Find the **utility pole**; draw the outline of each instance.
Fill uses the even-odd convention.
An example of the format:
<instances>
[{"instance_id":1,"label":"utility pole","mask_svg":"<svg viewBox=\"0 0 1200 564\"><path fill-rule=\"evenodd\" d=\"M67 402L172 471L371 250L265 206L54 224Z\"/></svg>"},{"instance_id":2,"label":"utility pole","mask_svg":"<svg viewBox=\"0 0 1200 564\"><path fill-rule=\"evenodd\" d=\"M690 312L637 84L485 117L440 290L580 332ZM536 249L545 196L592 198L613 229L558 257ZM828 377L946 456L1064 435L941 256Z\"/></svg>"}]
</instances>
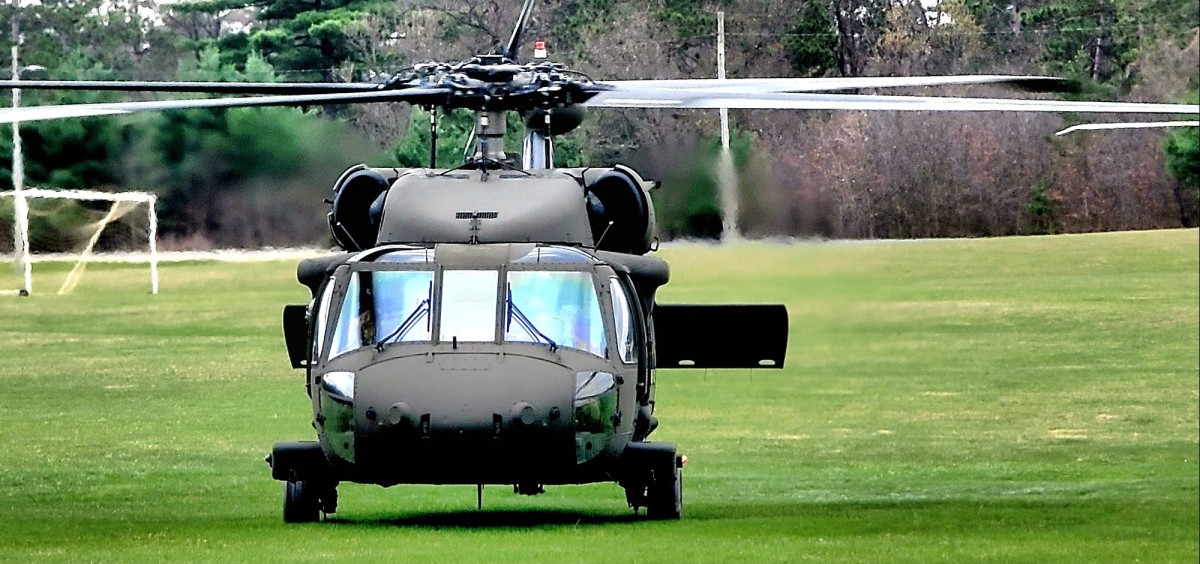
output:
<instances>
[{"instance_id":1,"label":"utility pole","mask_svg":"<svg viewBox=\"0 0 1200 564\"><path fill-rule=\"evenodd\" d=\"M12 143L13 147L12 172L14 211L14 255L18 257L17 268L22 271L24 285L19 294L27 297L31 291L31 281L32 277L28 233L28 204L23 194L24 184L24 172L22 148L18 122L13 121L12 126ZM19 47L22 41L19 26L19 0L11 0L12 13L11 22L11 68L13 81L20 80ZM12 105L15 110L20 105L20 88L12 88Z\"/></svg>"},{"instance_id":2,"label":"utility pole","mask_svg":"<svg viewBox=\"0 0 1200 564\"><path fill-rule=\"evenodd\" d=\"M729 118L728 108L720 107L721 141L722 149L718 159L716 172L722 219L722 229L721 238L722 242L733 242L740 238L737 222L738 214L738 181L730 149ZM726 80L724 11L717 11L717 62L718 80Z\"/></svg>"},{"instance_id":3,"label":"utility pole","mask_svg":"<svg viewBox=\"0 0 1200 564\"><path fill-rule=\"evenodd\" d=\"M717 42L717 64L718 80L726 80L725 43L724 16L724 11L717 11L717 18L718 29ZM729 151L728 110L725 106L720 108L721 134L722 146L725 151Z\"/></svg>"}]
</instances>

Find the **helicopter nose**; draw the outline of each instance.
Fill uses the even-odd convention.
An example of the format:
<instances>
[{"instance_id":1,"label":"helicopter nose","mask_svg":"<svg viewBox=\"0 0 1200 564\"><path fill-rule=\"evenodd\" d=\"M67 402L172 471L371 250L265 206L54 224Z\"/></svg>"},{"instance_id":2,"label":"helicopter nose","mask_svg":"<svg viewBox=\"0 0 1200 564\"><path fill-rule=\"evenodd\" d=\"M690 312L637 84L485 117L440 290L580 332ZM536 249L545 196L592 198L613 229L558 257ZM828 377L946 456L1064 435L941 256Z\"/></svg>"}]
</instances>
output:
<instances>
[{"instance_id":1,"label":"helicopter nose","mask_svg":"<svg viewBox=\"0 0 1200 564\"><path fill-rule=\"evenodd\" d=\"M427 362L425 357L395 359L360 370L357 377L355 404L358 432L413 433L420 436L503 436L528 433L536 429L570 432L568 418L562 416L572 407L575 373L560 365L536 359L510 355L501 360L497 355L463 354L456 358Z\"/></svg>"},{"instance_id":2,"label":"helicopter nose","mask_svg":"<svg viewBox=\"0 0 1200 564\"><path fill-rule=\"evenodd\" d=\"M431 362L424 356L392 359L357 371L354 404L355 465L362 471L376 475L380 481L405 480L434 483L477 483L481 478L492 484L531 477L540 473L575 466L575 436L571 414L576 381L575 371L556 363L518 355L467 353Z\"/></svg>"}]
</instances>

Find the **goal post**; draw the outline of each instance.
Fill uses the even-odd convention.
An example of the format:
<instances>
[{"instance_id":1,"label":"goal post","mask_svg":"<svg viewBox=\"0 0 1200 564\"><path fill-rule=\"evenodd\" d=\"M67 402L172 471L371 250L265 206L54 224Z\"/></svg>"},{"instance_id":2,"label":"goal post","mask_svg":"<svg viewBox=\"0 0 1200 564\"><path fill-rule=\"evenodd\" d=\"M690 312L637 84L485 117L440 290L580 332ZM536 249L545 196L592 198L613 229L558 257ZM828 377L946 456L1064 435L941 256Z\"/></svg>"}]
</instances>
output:
<instances>
[{"instance_id":1,"label":"goal post","mask_svg":"<svg viewBox=\"0 0 1200 564\"><path fill-rule=\"evenodd\" d=\"M158 294L158 269L156 195L143 192L129 192L111 193L87 190L52 190L36 188L28 188L18 191L0 192L0 198L9 197L14 199L14 236L15 240L14 251L24 273L24 288L0 293L28 295L32 292L31 261L29 245L28 199L63 199L85 201L103 201L112 202L110 209L98 223L58 293L62 294L70 291L78 281L104 228L134 207L145 204L148 218L148 261L150 270L151 294Z\"/></svg>"}]
</instances>

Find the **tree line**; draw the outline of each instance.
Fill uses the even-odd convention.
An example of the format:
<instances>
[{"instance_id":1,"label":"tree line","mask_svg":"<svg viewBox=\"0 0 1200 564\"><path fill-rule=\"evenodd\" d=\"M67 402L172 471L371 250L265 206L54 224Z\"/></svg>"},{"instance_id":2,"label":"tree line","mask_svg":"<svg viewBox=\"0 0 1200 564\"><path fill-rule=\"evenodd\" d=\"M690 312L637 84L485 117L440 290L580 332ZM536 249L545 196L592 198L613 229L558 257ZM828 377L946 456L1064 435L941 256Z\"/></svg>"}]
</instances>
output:
<instances>
[{"instance_id":1,"label":"tree line","mask_svg":"<svg viewBox=\"0 0 1200 564\"><path fill-rule=\"evenodd\" d=\"M1196 128L1053 135L1056 130L1084 120L1083 116L913 112L732 111L733 151L741 203L738 223L750 236L955 237L1195 226L1200 218L1200 162ZM639 3L613 0L548 0L538 4L527 37L547 40L553 59L598 79L715 77L716 13L725 12L728 76L889 76L970 73L1053 74L1084 83L1086 99L1133 101L1197 101L1200 7L1192 0L657 0ZM349 164L420 166L427 156L427 121L419 111L395 103L304 109L281 108L189 111L21 124L28 184L44 187L151 191L159 194L164 236L176 246L250 246L325 243L322 198L337 175ZM170 80L369 80L426 60L458 60L491 51L508 39L520 0L211 0L157 4L152 0L44 0L38 4L0 10L0 29L19 29L20 53L28 78ZM720 237L721 218L716 191L717 119L714 111L603 110L556 144L559 165L628 163L664 184L655 197L662 237ZM35 216L35 244L47 250L70 245L69 226L88 217L84 209ZM441 155L460 154L471 120L465 113L442 121ZM50 93L26 91L23 104L118 100L111 92ZM9 183L11 139L0 135L0 183ZM965 87L946 90L951 95L1011 96L997 87ZM0 208L0 226L8 232L11 213Z\"/></svg>"}]
</instances>

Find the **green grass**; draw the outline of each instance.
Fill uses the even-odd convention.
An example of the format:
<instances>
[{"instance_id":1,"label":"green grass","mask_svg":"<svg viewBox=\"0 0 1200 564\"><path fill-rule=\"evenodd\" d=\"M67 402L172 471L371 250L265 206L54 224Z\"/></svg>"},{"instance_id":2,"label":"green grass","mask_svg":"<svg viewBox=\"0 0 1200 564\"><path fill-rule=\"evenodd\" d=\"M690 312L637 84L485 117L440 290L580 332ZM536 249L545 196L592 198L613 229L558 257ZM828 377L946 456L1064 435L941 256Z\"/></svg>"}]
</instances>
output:
<instances>
[{"instance_id":1,"label":"green grass","mask_svg":"<svg viewBox=\"0 0 1200 564\"><path fill-rule=\"evenodd\" d=\"M793 328L786 370L660 371L658 439L676 441L690 460L685 475L685 517L680 523L633 520L616 484L554 488L532 499L489 487L483 512L474 512L474 487L342 486L340 509L332 522L291 527L280 522L282 488L261 460L274 441L312 438L301 372L288 369L278 321L282 305L307 300L290 263L166 265L161 295L148 296L145 266L93 265L73 295L53 296L69 265L37 264L33 298L0 297L0 562L342 561L654 562L1194 562L1198 561L1200 354L1200 239L1196 230L937 242L671 247L663 251L675 278L659 295L663 302L785 302ZM7 266L0 274L0 287L17 287L19 279Z\"/></svg>"}]
</instances>

